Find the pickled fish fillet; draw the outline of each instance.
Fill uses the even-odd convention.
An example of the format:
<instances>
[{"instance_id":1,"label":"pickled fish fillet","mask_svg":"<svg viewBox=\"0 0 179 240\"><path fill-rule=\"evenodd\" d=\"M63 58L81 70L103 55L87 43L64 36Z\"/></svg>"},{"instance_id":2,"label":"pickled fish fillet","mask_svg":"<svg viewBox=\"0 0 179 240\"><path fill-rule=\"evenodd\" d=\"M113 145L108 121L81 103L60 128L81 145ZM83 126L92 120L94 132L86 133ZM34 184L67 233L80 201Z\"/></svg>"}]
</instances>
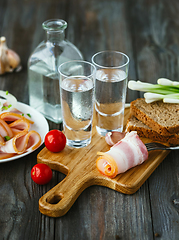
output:
<instances>
[{"instance_id":1,"label":"pickled fish fillet","mask_svg":"<svg viewBox=\"0 0 179 240\"><path fill-rule=\"evenodd\" d=\"M24 119L19 119L17 120L16 120L13 122L9 124L9 126L11 129L14 135L15 135L20 132L23 131L28 131L30 128L30 124L28 120Z\"/></svg>"},{"instance_id":2,"label":"pickled fish fillet","mask_svg":"<svg viewBox=\"0 0 179 240\"><path fill-rule=\"evenodd\" d=\"M19 111L18 112L17 114L17 110L15 113L14 110L11 112L5 112L0 114L0 119L2 119L6 122L12 122L16 120L22 119L28 121L30 121L28 122L32 124L35 122L31 120L30 117L29 118L26 114L24 117L24 114Z\"/></svg>"},{"instance_id":3,"label":"pickled fish fillet","mask_svg":"<svg viewBox=\"0 0 179 240\"><path fill-rule=\"evenodd\" d=\"M103 174L111 178L113 178L117 175L124 172L133 167L141 164L146 160L148 159L148 152L146 147L137 134L137 132L133 131L131 132L126 134L124 138L111 147L109 151L102 153L104 152L100 152L96 153L101 156L97 158L96 165L98 170Z\"/></svg>"},{"instance_id":4,"label":"pickled fish fillet","mask_svg":"<svg viewBox=\"0 0 179 240\"><path fill-rule=\"evenodd\" d=\"M39 134L35 131L31 130L33 131L27 132L28 131L23 131L14 136L13 138L8 141L7 141L5 145L0 147L0 150L5 153L12 153L21 154L27 151L35 150L40 144L41 142L41 138Z\"/></svg>"},{"instance_id":5,"label":"pickled fish fillet","mask_svg":"<svg viewBox=\"0 0 179 240\"><path fill-rule=\"evenodd\" d=\"M9 136L11 139L13 137L13 133L11 128L10 127L4 120L0 119L0 133L2 137Z\"/></svg>"},{"instance_id":6,"label":"pickled fish fillet","mask_svg":"<svg viewBox=\"0 0 179 240\"><path fill-rule=\"evenodd\" d=\"M14 156L17 154L11 153L5 153L0 151L0 160L9 158Z\"/></svg>"},{"instance_id":7,"label":"pickled fish fillet","mask_svg":"<svg viewBox=\"0 0 179 240\"><path fill-rule=\"evenodd\" d=\"M0 159L3 159L11 157L18 154L21 154L28 151L32 151L39 147L41 143L41 137L38 132L37 132L33 130L30 131L30 126L35 122L31 120L29 116L25 115L18 110L13 108L12 112L3 112L0 116Z\"/></svg>"}]
</instances>

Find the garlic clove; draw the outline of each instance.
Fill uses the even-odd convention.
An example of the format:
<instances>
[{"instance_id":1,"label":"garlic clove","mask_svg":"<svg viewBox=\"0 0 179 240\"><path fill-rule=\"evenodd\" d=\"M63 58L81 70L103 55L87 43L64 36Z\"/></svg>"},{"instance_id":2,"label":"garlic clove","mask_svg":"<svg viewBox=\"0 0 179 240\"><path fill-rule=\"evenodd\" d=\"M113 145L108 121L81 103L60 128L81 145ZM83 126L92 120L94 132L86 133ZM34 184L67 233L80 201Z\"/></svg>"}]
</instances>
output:
<instances>
[{"instance_id":1,"label":"garlic clove","mask_svg":"<svg viewBox=\"0 0 179 240\"><path fill-rule=\"evenodd\" d=\"M9 49L7 55L9 61L9 65L14 69L18 67L20 63L20 59L19 55L15 52L13 50Z\"/></svg>"},{"instance_id":2,"label":"garlic clove","mask_svg":"<svg viewBox=\"0 0 179 240\"><path fill-rule=\"evenodd\" d=\"M6 72L4 64L4 62L0 60L0 75L5 73Z\"/></svg>"},{"instance_id":3,"label":"garlic clove","mask_svg":"<svg viewBox=\"0 0 179 240\"><path fill-rule=\"evenodd\" d=\"M20 64L20 58L18 54L14 51L8 48L6 43L6 39L4 36L0 38L0 74L3 74L7 72L11 72L15 69L22 69L18 67L21 65Z\"/></svg>"},{"instance_id":4,"label":"garlic clove","mask_svg":"<svg viewBox=\"0 0 179 240\"><path fill-rule=\"evenodd\" d=\"M127 132L117 132L113 131L115 132L108 132L105 137L105 140L108 145L112 146L122 139L123 138L125 137L126 133Z\"/></svg>"}]
</instances>

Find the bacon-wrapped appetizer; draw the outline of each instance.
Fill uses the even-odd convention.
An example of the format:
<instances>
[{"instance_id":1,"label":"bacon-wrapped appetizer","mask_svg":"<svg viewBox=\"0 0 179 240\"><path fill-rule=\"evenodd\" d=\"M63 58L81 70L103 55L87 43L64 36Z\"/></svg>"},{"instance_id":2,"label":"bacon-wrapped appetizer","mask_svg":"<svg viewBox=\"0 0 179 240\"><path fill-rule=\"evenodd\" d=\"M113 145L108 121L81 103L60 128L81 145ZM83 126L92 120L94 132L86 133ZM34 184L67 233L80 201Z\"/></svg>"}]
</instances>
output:
<instances>
[{"instance_id":1,"label":"bacon-wrapped appetizer","mask_svg":"<svg viewBox=\"0 0 179 240\"><path fill-rule=\"evenodd\" d=\"M109 151L102 153L104 152L100 152L96 153L101 156L97 158L96 164L99 171L103 174L109 177L113 178L118 174L122 173L133 167L143 163L144 161L148 159L148 152L146 147L137 134L137 132L133 131L131 132L126 134L126 136L121 140L111 147Z\"/></svg>"}]
</instances>

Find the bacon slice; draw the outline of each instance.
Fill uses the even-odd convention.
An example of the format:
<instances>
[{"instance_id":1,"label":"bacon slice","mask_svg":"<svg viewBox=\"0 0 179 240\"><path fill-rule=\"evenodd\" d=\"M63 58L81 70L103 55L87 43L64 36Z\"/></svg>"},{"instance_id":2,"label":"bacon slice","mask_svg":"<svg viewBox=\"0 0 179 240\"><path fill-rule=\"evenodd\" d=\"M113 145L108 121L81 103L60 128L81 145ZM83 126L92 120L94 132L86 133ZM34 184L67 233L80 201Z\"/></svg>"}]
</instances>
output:
<instances>
[{"instance_id":1,"label":"bacon slice","mask_svg":"<svg viewBox=\"0 0 179 240\"><path fill-rule=\"evenodd\" d=\"M100 152L96 153L101 156L97 158L96 165L99 171L103 174L109 177L113 178L118 174L125 172L129 169L133 167L143 163L144 161L148 159L148 152L146 147L140 139L137 133L137 132L133 131L131 132L126 134L126 136L112 147L111 147L109 151L104 153Z\"/></svg>"},{"instance_id":2,"label":"bacon slice","mask_svg":"<svg viewBox=\"0 0 179 240\"><path fill-rule=\"evenodd\" d=\"M41 143L41 138L39 134L35 131L33 130L29 132L25 131L20 132L11 139L8 141L7 141L5 145L0 147L0 150L3 152L8 153L12 153L21 154L27 151L31 151L36 149Z\"/></svg>"},{"instance_id":3,"label":"bacon slice","mask_svg":"<svg viewBox=\"0 0 179 240\"><path fill-rule=\"evenodd\" d=\"M33 124L34 122L29 118L25 117L18 113L10 112L5 112L1 114L0 113L0 118L4 120L6 122L13 122L17 120L21 119L29 121L29 123Z\"/></svg>"}]
</instances>

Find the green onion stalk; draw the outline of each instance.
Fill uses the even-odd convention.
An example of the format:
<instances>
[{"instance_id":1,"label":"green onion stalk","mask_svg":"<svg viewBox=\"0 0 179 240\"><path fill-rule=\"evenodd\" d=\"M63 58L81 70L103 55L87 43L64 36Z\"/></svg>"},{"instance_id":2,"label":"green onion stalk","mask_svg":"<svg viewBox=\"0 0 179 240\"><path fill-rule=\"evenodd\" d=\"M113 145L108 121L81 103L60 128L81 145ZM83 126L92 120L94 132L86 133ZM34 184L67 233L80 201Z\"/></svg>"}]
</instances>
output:
<instances>
[{"instance_id":1,"label":"green onion stalk","mask_svg":"<svg viewBox=\"0 0 179 240\"><path fill-rule=\"evenodd\" d=\"M144 95L145 100L148 104L149 103L156 101L160 101L163 100L163 102L174 103L179 103L179 82L169 80L169 79L164 78L160 78L159 80L158 78L157 84L152 84L139 81L135 81L133 80L129 81L128 86L129 89L134 90L145 92Z\"/></svg>"}]
</instances>

